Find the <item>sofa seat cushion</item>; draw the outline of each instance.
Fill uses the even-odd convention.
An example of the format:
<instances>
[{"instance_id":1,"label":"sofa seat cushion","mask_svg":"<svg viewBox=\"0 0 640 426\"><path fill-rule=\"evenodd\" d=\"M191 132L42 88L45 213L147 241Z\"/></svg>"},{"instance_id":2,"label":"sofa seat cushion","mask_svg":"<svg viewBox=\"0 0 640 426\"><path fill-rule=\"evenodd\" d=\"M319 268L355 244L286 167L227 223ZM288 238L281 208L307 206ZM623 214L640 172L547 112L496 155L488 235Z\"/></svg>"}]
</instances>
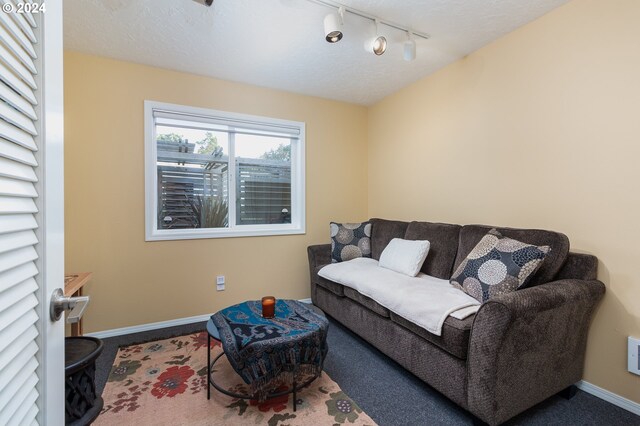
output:
<instances>
[{"instance_id":1,"label":"sofa seat cushion","mask_svg":"<svg viewBox=\"0 0 640 426\"><path fill-rule=\"evenodd\" d=\"M338 296L343 297L345 296L344 290L344 286L335 282L322 277L322 276L318 275L318 271L327 265L321 265L316 267L314 273L314 283L320 286Z\"/></svg>"},{"instance_id":2,"label":"sofa seat cushion","mask_svg":"<svg viewBox=\"0 0 640 426\"><path fill-rule=\"evenodd\" d=\"M347 262L328 264L317 273L328 280L337 282L358 292L372 299L389 310L409 320L435 334L440 336L442 326L448 315L463 308L479 306L479 302L462 291L451 286L448 280L439 279L421 273L416 277L410 277L378 266L378 262L373 259L363 258L357 258Z\"/></svg>"},{"instance_id":3,"label":"sofa seat cushion","mask_svg":"<svg viewBox=\"0 0 640 426\"><path fill-rule=\"evenodd\" d=\"M475 314L461 320L450 316L444 322L442 328L442 334L438 336L396 314L391 311L390 316L392 321L404 327L417 335L439 347L454 356L460 359L465 360L467 356L470 333Z\"/></svg>"},{"instance_id":4,"label":"sofa seat cushion","mask_svg":"<svg viewBox=\"0 0 640 426\"><path fill-rule=\"evenodd\" d=\"M390 317L390 311L386 308L379 304L374 300L369 297L363 295L357 291L353 289L348 287L344 287L344 295L352 300L357 302L372 311L383 317Z\"/></svg>"}]
</instances>

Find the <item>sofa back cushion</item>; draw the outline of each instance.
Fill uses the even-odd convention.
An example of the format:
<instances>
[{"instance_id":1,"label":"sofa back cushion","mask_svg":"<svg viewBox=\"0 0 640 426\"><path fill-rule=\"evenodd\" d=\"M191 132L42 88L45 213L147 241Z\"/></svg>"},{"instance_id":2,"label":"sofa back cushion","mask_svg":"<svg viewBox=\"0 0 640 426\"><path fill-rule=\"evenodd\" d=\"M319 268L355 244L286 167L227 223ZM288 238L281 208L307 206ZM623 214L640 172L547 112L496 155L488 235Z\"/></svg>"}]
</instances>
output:
<instances>
[{"instance_id":1,"label":"sofa back cushion","mask_svg":"<svg viewBox=\"0 0 640 426\"><path fill-rule=\"evenodd\" d=\"M399 221L393 221L375 218L370 220L372 225L371 234L371 257L376 260L379 260L382 252L390 241L394 238L404 238L407 227L410 223Z\"/></svg>"},{"instance_id":2,"label":"sofa back cushion","mask_svg":"<svg viewBox=\"0 0 640 426\"><path fill-rule=\"evenodd\" d=\"M567 258L569 250L569 241L566 235L553 231L529 229L502 228L480 225L468 225L461 228L459 238L458 250L453 270L455 270L482 238L493 228L504 236L526 243L538 246L549 246L550 250L539 269L524 287L529 287L548 282L552 280L559 272Z\"/></svg>"},{"instance_id":3,"label":"sofa back cushion","mask_svg":"<svg viewBox=\"0 0 640 426\"><path fill-rule=\"evenodd\" d=\"M458 250L458 244L459 234L461 225L424 222L419 222L413 221L408 226L404 238L408 240L428 240L430 243L430 249L427 257L421 268L421 272L442 279L449 279L453 268L453 264Z\"/></svg>"}]
</instances>

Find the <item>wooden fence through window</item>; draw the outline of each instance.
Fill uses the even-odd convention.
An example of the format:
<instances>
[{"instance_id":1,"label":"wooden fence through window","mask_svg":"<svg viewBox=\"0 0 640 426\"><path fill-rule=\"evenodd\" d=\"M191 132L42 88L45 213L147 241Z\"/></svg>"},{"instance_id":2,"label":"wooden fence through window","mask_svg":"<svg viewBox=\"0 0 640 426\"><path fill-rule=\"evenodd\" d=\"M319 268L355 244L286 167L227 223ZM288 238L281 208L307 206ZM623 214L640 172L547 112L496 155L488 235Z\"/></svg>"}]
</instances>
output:
<instances>
[{"instance_id":1,"label":"wooden fence through window","mask_svg":"<svg viewBox=\"0 0 640 426\"><path fill-rule=\"evenodd\" d=\"M157 174L158 184L158 229L188 229L198 227L200 222L194 210L195 197L211 197L219 200L228 201L229 192L228 187L228 156L215 157L193 153L193 144L164 142L158 144ZM289 161L236 158L236 224L240 225L286 223L290 223L291 201L291 169Z\"/></svg>"}]
</instances>

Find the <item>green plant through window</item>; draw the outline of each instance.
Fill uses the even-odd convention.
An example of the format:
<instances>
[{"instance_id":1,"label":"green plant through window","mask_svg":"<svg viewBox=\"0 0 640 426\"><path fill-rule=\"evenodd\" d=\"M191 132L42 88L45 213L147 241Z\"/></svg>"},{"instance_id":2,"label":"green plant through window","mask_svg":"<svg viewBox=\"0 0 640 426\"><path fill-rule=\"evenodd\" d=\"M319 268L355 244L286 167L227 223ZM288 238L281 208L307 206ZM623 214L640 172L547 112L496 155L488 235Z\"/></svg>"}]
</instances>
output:
<instances>
[{"instance_id":1,"label":"green plant through window","mask_svg":"<svg viewBox=\"0 0 640 426\"><path fill-rule=\"evenodd\" d=\"M228 226L228 204L226 201L213 197L202 197L198 196L192 198L190 201L197 223L197 228L219 228Z\"/></svg>"}]
</instances>

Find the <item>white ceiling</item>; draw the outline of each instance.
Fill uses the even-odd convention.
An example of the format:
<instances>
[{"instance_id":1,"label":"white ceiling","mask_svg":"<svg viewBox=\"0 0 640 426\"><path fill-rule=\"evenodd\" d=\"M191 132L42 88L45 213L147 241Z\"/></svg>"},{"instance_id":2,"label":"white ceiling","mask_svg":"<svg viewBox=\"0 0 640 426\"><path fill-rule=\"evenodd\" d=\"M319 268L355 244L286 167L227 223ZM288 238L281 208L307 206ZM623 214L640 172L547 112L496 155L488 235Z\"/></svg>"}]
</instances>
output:
<instances>
[{"instance_id":1,"label":"white ceiling","mask_svg":"<svg viewBox=\"0 0 640 426\"><path fill-rule=\"evenodd\" d=\"M66 49L282 90L360 104L369 105L433 72L563 4L569 0L341 0L342 4L432 35L428 41L417 38L417 59L411 63L402 60L402 44L407 34L383 26L379 27L390 43L386 53L379 57L364 51L363 40L374 32L372 22L350 14L345 15L344 37L339 43L329 44L324 39L322 18L333 9L303 0L214 0L213 6L208 8L190 0L65 0L64 5L64 43Z\"/></svg>"}]
</instances>

